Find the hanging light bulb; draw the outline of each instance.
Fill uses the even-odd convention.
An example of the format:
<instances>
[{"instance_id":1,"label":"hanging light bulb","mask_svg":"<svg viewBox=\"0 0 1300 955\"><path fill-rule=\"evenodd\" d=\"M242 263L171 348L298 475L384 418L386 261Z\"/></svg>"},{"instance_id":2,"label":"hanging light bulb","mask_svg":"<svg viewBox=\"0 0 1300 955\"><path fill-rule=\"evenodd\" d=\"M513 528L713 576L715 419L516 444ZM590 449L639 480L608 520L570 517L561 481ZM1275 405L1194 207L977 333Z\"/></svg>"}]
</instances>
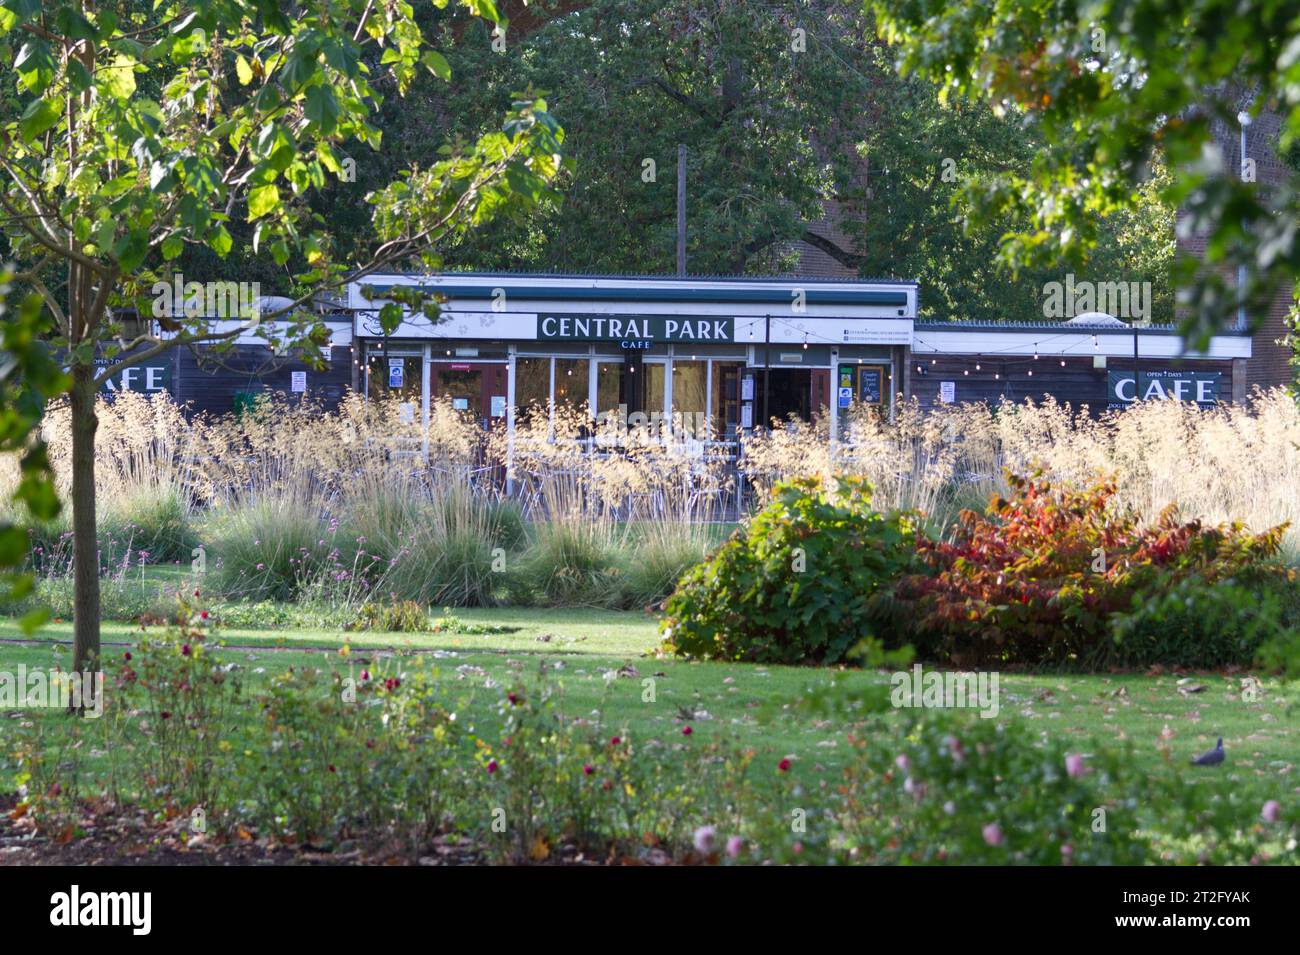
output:
<instances>
[{"instance_id":1,"label":"hanging light bulb","mask_svg":"<svg viewBox=\"0 0 1300 955\"><path fill-rule=\"evenodd\" d=\"M977 371L981 370L981 364L977 362L975 366L975 370Z\"/></svg>"},{"instance_id":2,"label":"hanging light bulb","mask_svg":"<svg viewBox=\"0 0 1300 955\"><path fill-rule=\"evenodd\" d=\"M1094 349L1099 349L1099 341L1097 336L1093 334L1093 339Z\"/></svg>"},{"instance_id":3,"label":"hanging light bulb","mask_svg":"<svg viewBox=\"0 0 1300 955\"><path fill-rule=\"evenodd\" d=\"M1065 367L1066 363L1064 359L1063 358L1060 362L1060 367Z\"/></svg>"},{"instance_id":4,"label":"hanging light bulb","mask_svg":"<svg viewBox=\"0 0 1300 955\"><path fill-rule=\"evenodd\" d=\"M933 366L937 364L937 360L933 358L932 357L930 364Z\"/></svg>"},{"instance_id":5,"label":"hanging light bulb","mask_svg":"<svg viewBox=\"0 0 1300 955\"><path fill-rule=\"evenodd\" d=\"M968 369L964 369L963 371L963 375L969 375L969 371Z\"/></svg>"},{"instance_id":6,"label":"hanging light bulb","mask_svg":"<svg viewBox=\"0 0 1300 955\"><path fill-rule=\"evenodd\" d=\"M995 380L996 380L1000 379L1000 375L999 373L995 373Z\"/></svg>"},{"instance_id":7,"label":"hanging light bulb","mask_svg":"<svg viewBox=\"0 0 1300 955\"><path fill-rule=\"evenodd\" d=\"M1038 347L1036 342L1034 345L1034 354L1033 356L1034 360L1039 360Z\"/></svg>"},{"instance_id":8,"label":"hanging light bulb","mask_svg":"<svg viewBox=\"0 0 1300 955\"><path fill-rule=\"evenodd\" d=\"M808 336L806 332L803 344L803 349L807 351L808 345Z\"/></svg>"}]
</instances>

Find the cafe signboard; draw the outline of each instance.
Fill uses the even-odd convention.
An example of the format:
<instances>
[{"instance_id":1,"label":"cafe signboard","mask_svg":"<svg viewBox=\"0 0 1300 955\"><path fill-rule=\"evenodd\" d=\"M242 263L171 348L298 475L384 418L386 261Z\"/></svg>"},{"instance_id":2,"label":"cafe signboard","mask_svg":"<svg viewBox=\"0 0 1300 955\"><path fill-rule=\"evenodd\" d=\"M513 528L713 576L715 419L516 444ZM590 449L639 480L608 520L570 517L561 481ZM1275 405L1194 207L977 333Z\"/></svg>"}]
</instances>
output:
<instances>
[{"instance_id":1,"label":"cafe signboard","mask_svg":"<svg viewBox=\"0 0 1300 955\"><path fill-rule=\"evenodd\" d=\"M1136 399L1184 401L1204 405L1217 404L1221 377L1221 372L1182 370L1143 370L1139 372L1140 389L1135 387L1135 377L1132 371L1112 371L1108 375L1108 397L1111 407L1124 407L1132 404Z\"/></svg>"}]
</instances>

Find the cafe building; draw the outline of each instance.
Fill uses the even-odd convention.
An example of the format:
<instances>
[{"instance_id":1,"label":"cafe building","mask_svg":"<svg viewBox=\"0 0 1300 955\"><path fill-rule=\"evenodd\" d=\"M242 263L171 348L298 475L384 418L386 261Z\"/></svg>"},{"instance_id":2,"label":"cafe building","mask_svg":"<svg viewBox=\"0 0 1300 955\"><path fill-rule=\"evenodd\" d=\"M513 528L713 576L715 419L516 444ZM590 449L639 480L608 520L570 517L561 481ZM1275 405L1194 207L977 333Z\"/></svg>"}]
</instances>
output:
<instances>
[{"instance_id":1,"label":"cafe building","mask_svg":"<svg viewBox=\"0 0 1300 955\"><path fill-rule=\"evenodd\" d=\"M373 275L348 287L347 305L354 318L355 387L371 397L398 395L427 414L431 398L444 397L488 428L503 421L512 430L519 415L567 403L590 408L598 418L613 414L632 422L662 423L667 433L721 441L773 418L809 418L824 406L833 416L853 399L888 407L896 398L896 382L907 358L917 306L915 282L476 274L452 274L430 277L401 274ZM391 335L381 329L378 310L397 286L415 286L442 301L437 321L411 309Z\"/></svg>"},{"instance_id":2,"label":"cafe building","mask_svg":"<svg viewBox=\"0 0 1300 955\"><path fill-rule=\"evenodd\" d=\"M864 403L887 413L901 400L914 400L925 410L952 403L1040 400L1050 397L1096 415L1143 400L1180 400L1204 407L1247 400L1253 340L1244 330L1215 335L1204 351L1191 351L1173 326L1135 326L1096 312L1057 323L918 321L918 286L909 281L450 273L434 276L377 273L350 285L322 316L332 335L325 369L309 368L291 355L272 356L254 329L241 334L233 349L210 361L201 350L169 352L106 389L165 390L193 411L237 412L266 390L313 400L329 409L350 389L372 398L397 397L413 419L427 421L432 401L442 398L487 429L502 425L513 431L523 414L542 413L566 404L636 424L656 425L670 439L733 442L739 432L776 420L809 419L824 409L838 440L847 409ZM441 306L436 320L406 306L400 324L387 335L379 323L380 310L397 289L413 287L435 297Z\"/></svg>"}]
</instances>

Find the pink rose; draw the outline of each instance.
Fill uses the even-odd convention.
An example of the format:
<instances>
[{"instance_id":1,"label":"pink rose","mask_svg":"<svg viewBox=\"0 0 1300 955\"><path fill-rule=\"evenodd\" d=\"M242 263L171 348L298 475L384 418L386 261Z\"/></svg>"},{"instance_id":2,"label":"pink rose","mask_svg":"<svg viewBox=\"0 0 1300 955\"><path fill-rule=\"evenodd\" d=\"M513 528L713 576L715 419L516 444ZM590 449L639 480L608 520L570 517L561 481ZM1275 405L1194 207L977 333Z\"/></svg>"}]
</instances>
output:
<instances>
[{"instance_id":1,"label":"pink rose","mask_svg":"<svg viewBox=\"0 0 1300 955\"><path fill-rule=\"evenodd\" d=\"M990 823L983 827L982 833L985 842L991 846L998 846L1002 844L1004 840L1003 832L998 824L994 823Z\"/></svg>"},{"instance_id":2,"label":"pink rose","mask_svg":"<svg viewBox=\"0 0 1300 955\"><path fill-rule=\"evenodd\" d=\"M697 851L707 854L713 851L715 839L716 831L713 826L702 826L695 831L694 836L694 845Z\"/></svg>"},{"instance_id":3,"label":"pink rose","mask_svg":"<svg viewBox=\"0 0 1300 955\"><path fill-rule=\"evenodd\" d=\"M1262 809L1261 815L1264 820L1268 822L1277 822L1280 817L1280 803L1275 800L1270 800L1265 802Z\"/></svg>"},{"instance_id":4,"label":"pink rose","mask_svg":"<svg viewBox=\"0 0 1300 955\"><path fill-rule=\"evenodd\" d=\"M1067 754L1065 762L1067 773L1070 777L1078 778L1083 776L1085 771L1084 762L1084 757L1080 754Z\"/></svg>"}]
</instances>

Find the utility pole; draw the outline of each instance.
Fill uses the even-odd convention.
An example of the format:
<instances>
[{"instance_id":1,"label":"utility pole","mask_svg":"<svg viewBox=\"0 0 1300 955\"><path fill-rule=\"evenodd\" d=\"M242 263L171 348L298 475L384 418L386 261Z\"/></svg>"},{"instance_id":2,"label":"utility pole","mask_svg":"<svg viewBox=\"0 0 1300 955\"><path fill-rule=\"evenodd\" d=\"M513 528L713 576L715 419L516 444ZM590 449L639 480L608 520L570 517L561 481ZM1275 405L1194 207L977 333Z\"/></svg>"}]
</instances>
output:
<instances>
[{"instance_id":1,"label":"utility pole","mask_svg":"<svg viewBox=\"0 0 1300 955\"><path fill-rule=\"evenodd\" d=\"M686 273L686 144L679 144L677 148L677 204L676 209L677 231L676 258L676 273L678 277L685 277Z\"/></svg>"},{"instance_id":2,"label":"utility pole","mask_svg":"<svg viewBox=\"0 0 1300 955\"><path fill-rule=\"evenodd\" d=\"M765 364L763 380L763 427L770 427L769 408L770 382L770 372L771 368L770 357L770 347L771 317L769 313L765 318L764 360Z\"/></svg>"}]
</instances>

